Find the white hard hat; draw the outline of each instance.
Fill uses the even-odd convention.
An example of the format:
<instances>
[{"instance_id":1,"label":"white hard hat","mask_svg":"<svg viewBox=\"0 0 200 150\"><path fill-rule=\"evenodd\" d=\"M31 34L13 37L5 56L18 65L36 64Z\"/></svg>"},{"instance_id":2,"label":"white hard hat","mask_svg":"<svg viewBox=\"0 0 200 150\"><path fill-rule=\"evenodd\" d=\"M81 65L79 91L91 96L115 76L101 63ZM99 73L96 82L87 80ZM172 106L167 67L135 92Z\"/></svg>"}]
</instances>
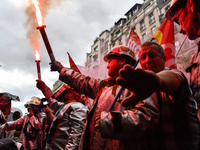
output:
<instances>
[{"instance_id":1,"label":"white hard hat","mask_svg":"<svg viewBox=\"0 0 200 150\"><path fill-rule=\"evenodd\" d=\"M3 92L5 93L0 93L0 105L1 105L5 106L10 104L11 100L16 101L20 101L19 97L11 94L7 92Z\"/></svg>"},{"instance_id":2,"label":"white hard hat","mask_svg":"<svg viewBox=\"0 0 200 150\"><path fill-rule=\"evenodd\" d=\"M41 103L41 99L36 97L32 97L24 106L27 108L28 108L32 105L40 105Z\"/></svg>"},{"instance_id":3,"label":"white hard hat","mask_svg":"<svg viewBox=\"0 0 200 150\"><path fill-rule=\"evenodd\" d=\"M172 20L172 19L177 11L178 11L183 7L186 5L187 1L188 0L172 0L171 6L170 7L167 11L165 15L165 16L168 20Z\"/></svg>"},{"instance_id":4,"label":"white hard hat","mask_svg":"<svg viewBox=\"0 0 200 150\"><path fill-rule=\"evenodd\" d=\"M107 62L108 61L108 57L111 56L124 56L128 57L131 61L133 65L134 65L136 61L135 54L130 48L126 46L120 45L121 46L116 46L112 48L110 52L104 56L104 60Z\"/></svg>"},{"instance_id":5,"label":"white hard hat","mask_svg":"<svg viewBox=\"0 0 200 150\"><path fill-rule=\"evenodd\" d=\"M52 91L54 94L54 98L56 98L60 95L66 90L71 88L71 87L60 80L58 80L53 84L53 88Z\"/></svg>"}]
</instances>

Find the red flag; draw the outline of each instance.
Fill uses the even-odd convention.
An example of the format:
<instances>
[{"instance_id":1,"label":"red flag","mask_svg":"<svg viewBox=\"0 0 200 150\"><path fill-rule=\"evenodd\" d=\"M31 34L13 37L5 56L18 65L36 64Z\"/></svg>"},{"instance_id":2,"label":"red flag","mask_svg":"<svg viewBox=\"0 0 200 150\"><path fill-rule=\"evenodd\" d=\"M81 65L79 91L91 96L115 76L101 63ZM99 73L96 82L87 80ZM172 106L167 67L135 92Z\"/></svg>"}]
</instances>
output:
<instances>
[{"instance_id":1,"label":"red flag","mask_svg":"<svg viewBox=\"0 0 200 150\"><path fill-rule=\"evenodd\" d=\"M68 52L67 53L69 57L70 68L79 73L82 73L80 71L76 65ZM86 106L89 108L89 98L83 94L81 94L81 99L84 100Z\"/></svg>"},{"instance_id":2,"label":"red flag","mask_svg":"<svg viewBox=\"0 0 200 150\"><path fill-rule=\"evenodd\" d=\"M141 42L139 36L138 37L137 33L135 33L133 29L132 29L127 40L126 46L127 46L135 52L136 56L138 56L139 48L140 50Z\"/></svg>"},{"instance_id":3,"label":"red flag","mask_svg":"<svg viewBox=\"0 0 200 150\"><path fill-rule=\"evenodd\" d=\"M81 73L77 66L76 65L68 52L67 53L69 57L70 68L79 73Z\"/></svg>"},{"instance_id":4,"label":"red flag","mask_svg":"<svg viewBox=\"0 0 200 150\"><path fill-rule=\"evenodd\" d=\"M166 19L165 19L161 25L153 36L152 39L157 39L158 43L159 44L163 47L165 52L166 58L165 66L171 68L175 69L176 68L175 63L175 45L174 43L175 39L174 34L174 22L170 20Z\"/></svg>"}]
</instances>

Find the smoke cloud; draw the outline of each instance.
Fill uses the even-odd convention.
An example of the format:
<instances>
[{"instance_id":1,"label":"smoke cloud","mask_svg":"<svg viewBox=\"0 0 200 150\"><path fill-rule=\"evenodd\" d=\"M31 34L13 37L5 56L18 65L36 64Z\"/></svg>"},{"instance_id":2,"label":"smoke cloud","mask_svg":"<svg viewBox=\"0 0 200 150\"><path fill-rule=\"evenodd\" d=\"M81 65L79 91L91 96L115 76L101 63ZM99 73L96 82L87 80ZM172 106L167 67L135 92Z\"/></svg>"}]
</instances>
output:
<instances>
[{"instance_id":1,"label":"smoke cloud","mask_svg":"<svg viewBox=\"0 0 200 150\"><path fill-rule=\"evenodd\" d=\"M32 0L29 0L27 5L25 9L25 13L27 17L27 20L24 25L27 30L26 38L30 41L30 44L33 50L38 49L39 52L40 48L40 42L39 44L40 35L38 31L36 28L38 25L36 18L35 6L33 5ZM49 0L35 0L37 1L40 8L40 9L43 19L44 21L44 19L48 13L50 9L58 7L64 0L55 0L57 1Z\"/></svg>"},{"instance_id":2,"label":"smoke cloud","mask_svg":"<svg viewBox=\"0 0 200 150\"><path fill-rule=\"evenodd\" d=\"M101 79L104 80L102 79L107 79L108 77L107 62L104 61L102 57L100 60L101 64L95 67L90 70L81 70L81 73L88 76L95 78Z\"/></svg>"}]
</instances>

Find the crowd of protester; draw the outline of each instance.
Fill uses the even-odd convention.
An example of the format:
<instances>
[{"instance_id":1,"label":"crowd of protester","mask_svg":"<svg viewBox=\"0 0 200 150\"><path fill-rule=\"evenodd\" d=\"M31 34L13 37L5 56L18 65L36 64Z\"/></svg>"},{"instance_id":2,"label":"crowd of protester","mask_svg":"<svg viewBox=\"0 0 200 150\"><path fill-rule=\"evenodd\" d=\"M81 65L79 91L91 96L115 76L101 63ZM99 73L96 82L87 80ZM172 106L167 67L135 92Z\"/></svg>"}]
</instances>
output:
<instances>
[{"instance_id":1,"label":"crowd of protester","mask_svg":"<svg viewBox=\"0 0 200 150\"><path fill-rule=\"evenodd\" d=\"M133 67L136 63L135 53L128 47L121 45L113 47L109 53L104 56L104 59L107 63L108 74L110 78L102 80L83 75L71 69L65 67L58 61L50 64L50 70L59 72L59 79L52 90L46 85L44 81L36 80L36 86L43 94L45 98L40 98L34 96L23 105L27 108L28 113L21 117L19 112L13 113L13 121L8 122L7 117L10 113L12 100L16 101L20 101L19 97L7 92L0 93L0 149L27 150L105 150L196 150L200 150L199 141L200 141L199 102L200 98L199 63L199 50L194 56L191 61L191 66L187 69L191 74L191 80L190 85L184 74L180 70L167 68L165 64L166 57L162 46L154 42L144 42L139 51L139 60L142 67L136 69ZM172 4L166 14L166 18L174 21L180 24L180 32L187 35L189 39L193 40L200 37L200 2L197 0L172 0ZM81 100L81 93L93 99L93 103L90 108L86 107L82 98ZM123 88L122 94L118 98L111 110L110 109L117 94Z\"/></svg>"}]
</instances>

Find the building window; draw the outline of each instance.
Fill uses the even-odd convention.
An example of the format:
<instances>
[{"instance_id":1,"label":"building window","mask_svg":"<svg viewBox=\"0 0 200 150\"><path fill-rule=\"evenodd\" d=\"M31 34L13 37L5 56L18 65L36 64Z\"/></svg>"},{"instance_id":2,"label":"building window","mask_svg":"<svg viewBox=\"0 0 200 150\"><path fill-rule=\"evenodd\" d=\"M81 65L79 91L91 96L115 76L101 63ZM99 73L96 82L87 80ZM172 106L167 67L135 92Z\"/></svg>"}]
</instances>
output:
<instances>
[{"instance_id":1,"label":"building window","mask_svg":"<svg viewBox=\"0 0 200 150\"><path fill-rule=\"evenodd\" d=\"M135 25L136 24L138 20L137 19L136 17L134 20Z\"/></svg>"},{"instance_id":2,"label":"building window","mask_svg":"<svg viewBox=\"0 0 200 150\"><path fill-rule=\"evenodd\" d=\"M151 5L148 5L144 10L145 14L146 14L151 11Z\"/></svg>"},{"instance_id":3,"label":"building window","mask_svg":"<svg viewBox=\"0 0 200 150\"><path fill-rule=\"evenodd\" d=\"M125 41L127 41L129 37L129 32L126 32L125 37Z\"/></svg>"},{"instance_id":4,"label":"building window","mask_svg":"<svg viewBox=\"0 0 200 150\"><path fill-rule=\"evenodd\" d=\"M157 27L155 26L152 28L151 29L152 37L154 35L157 30Z\"/></svg>"},{"instance_id":5,"label":"building window","mask_svg":"<svg viewBox=\"0 0 200 150\"><path fill-rule=\"evenodd\" d=\"M90 54L89 59L90 62L92 60L92 56Z\"/></svg>"},{"instance_id":6,"label":"building window","mask_svg":"<svg viewBox=\"0 0 200 150\"><path fill-rule=\"evenodd\" d=\"M116 24L117 28L120 28L123 24L123 22L121 21L119 22L118 22L117 26Z\"/></svg>"},{"instance_id":7,"label":"building window","mask_svg":"<svg viewBox=\"0 0 200 150\"><path fill-rule=\"evenodd\" d=\"M130 21L127 25L127 28L130 28Z\"/></svg>"},{"instance_id":8,"label":"building window","mask_svg":"<svg viewBox=\"0 0 200 150\"><path fill-rule=\"evenodd\" d=\"M97 46L94 48L94 52L97 51L98 51L98 46Z\"/></svg>"},{"instance_id":9,"label":"building window","mask_svg":"<svg viewBox=\"0 0 200 150\"><path fill-rule=\"evenodd\" d=\"M122 45L122 39L120 37L119 41L119 45Z\"/></svg>"},{"instance_id":10,"label":"building window","mask_svg":"<svg viewBox=\"0 0 200 150\"><path fill-rule=\"evenodd\" d=\"M147 41L147 34L145 32L142 36L144 42Z\"/></svg>"},{"instance_id":11,"label":"building window","mask_svg":"<svg viewBox=\"0 0 200 150\"><path fill-rule=\"evenodd\" d=\"M128 19L131 19L132 16L131 11L128 15Z\"/></svg>"},{"instance_id":12,"label":"building window","mask_svg":"<svg viewBox=\"0 0 200 150\"><path fill-rule=\"evenodd\" d=\"M165 18L165 15L164 14L160 14L159 16L159 20L161 24L164 20Z\"/></svg>"},{"instance_id":13,"label":"building window","mask_svg":"<svg viewBox=\"0 0 200 150\"><path fill-rule=\"evenodd\" d=\"M94 55L93 57L94 61L98 61L98 55Z\"/></svg>"},{"instance_id":14,"label":"building window","mask_svg":"<svg viewBox=\"0 0 200 150\"><path fill-rule=\"evenodd\" d=\"M109 44L109 40L106 41L102 44L104 44L102 48L101 49L101 53L102 53L108 49Z\"/></svg>"},{"instance_id":15,"label":"building window","mask_svg":"<svg viewBox=\"0 0 200 150\"><path fill-rule=\"evenodd\" d=\"M170 5L169 5L165 8L165 12L169 9Z\"/></svg>"},{"instance_id":16,"label":"building window","mask_svg":"<svg viewBox=\"0 0 200 150\"><path fill-rule=\"evenodd\" d=\"M134 10L133 11L133 15L135 15L138 11L138 7Z\"/></svg>"},{"instance_id":17,"label":"building window","mask_svg":"<svg viewBox=\"0 0 200 150\"><path fill-rule=\"evenodd\" d=\"M152 12L151 14L150 12L149 17L149 24L151 24L155 22L155 18Z\"/></svg>"},{"instance_id":18,"label":"building window","mask_svg":"<svg viewBox=\"0 0 200 150\"><path fill-rule=\"evenodd\" d=\"M136 32L136 28L135 27L131 28L135 31L133 32Z\"/></svg>"},{"instance_id":19,"label":"building window","mask_svg":"<svg viewBox=\"0 0 200 150\"><path fill-rule=\"evenodd\" d=\"M116 34L116 38L118 38L121 34L120 29Z\"/></svg>"},{"instance_id":20,"label":"building window","mask_svg":"<svg viewBox=\"0 0 200 150\"><path fill-rule=\"evenodd\" d=\"M105 44L105 49L107 49L109 44L109 41L106 41Z\"/></svg>"},{"instance_id":21,"label":"building window","mask_svg":"<svg viewBox=\"0 0 200 150\"><path fill-rule=\"evenodd\" d=\"M140 23L140 31L142 31L146 28L145 25L144 21L143 19Z\"/></svg>"}]
</instances>

